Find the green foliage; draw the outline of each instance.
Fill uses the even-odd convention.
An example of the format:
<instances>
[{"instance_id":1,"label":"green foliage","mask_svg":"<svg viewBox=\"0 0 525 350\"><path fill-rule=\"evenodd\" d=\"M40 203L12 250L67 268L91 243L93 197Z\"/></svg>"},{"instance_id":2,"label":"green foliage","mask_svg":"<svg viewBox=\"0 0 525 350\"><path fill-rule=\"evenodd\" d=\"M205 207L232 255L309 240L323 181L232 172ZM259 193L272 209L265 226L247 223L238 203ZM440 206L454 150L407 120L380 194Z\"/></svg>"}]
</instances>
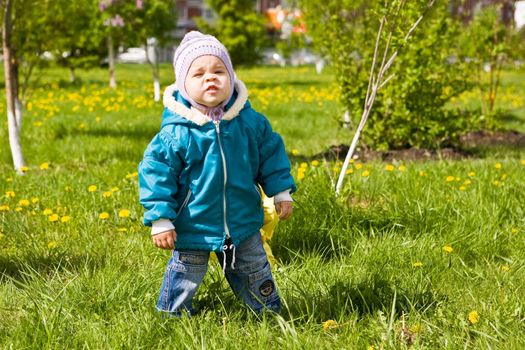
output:
<instances>
[{"instance_id":1,"label":"green foliage","mask_svg":"<svg viewBox=\"0 0 525 350\"><path fill-rule=\"evenodd\" d=\"M197 24L200 30L215 36L225 45L229 52L234 65L250 65L256 63L260 56L261 49L265 46L266 40L266 31L264 25L264 19L254 11L254 2L250 0L208 0L208 4L218 17L217 21L212 25L208 24L202 19L198 20Z\"/></svg>"},{"instance_id":2,"label":"green foliage","mask_svg":"<svg viewBox=\"0 0 525 350\"><path fill-rule=\"evenodd\" d=\"M343 106L349 113L354 121L358 122L363 111L377 33L381 17L386 15L387 21L379 46L379 65L382 58L388 35L392 32L390 54L398 49L400 53L386 75L394 74L394 78L379 92L371 113L369 124L363 131L365 143L376 148L439 147L450 142L469 125L469 120L458 120L458 113L446 109L447 103L453 97L470 88L468 81L468 72L461 60L461 54L454 40L458 34L458 25L450 18L446 2L438 0L431 10L427 10L427 1L401 2L394 1L385 6L383 1L329 1L320 9L316 1L302 0L302 4L311 33L319 50L329 57L335 69ZM425 17L406 43L404 37L418 17L424 13ZM456 58L454 63L449 62L449 58Z\"/></svg>"}]
</instances>

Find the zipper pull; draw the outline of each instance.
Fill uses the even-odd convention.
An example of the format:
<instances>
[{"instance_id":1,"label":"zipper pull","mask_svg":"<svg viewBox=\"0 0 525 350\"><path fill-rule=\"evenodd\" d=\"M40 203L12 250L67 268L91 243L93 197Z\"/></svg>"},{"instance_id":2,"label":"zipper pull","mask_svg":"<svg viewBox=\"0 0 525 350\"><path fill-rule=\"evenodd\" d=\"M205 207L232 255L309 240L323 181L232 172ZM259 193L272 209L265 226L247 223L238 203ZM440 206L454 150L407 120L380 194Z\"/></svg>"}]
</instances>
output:
<instances>
[{"instance_id":1,"label":"zipper pull","mask_svg":"<svg viewBox=\"0 0 525 350\"><path fill-rule=\"evenodd\" d=\"M220 133L220 128L219 123L220 125L220 120L213 121L214 125L215 123L216 132L219 133Z\"/></svg>"}]
</instances>

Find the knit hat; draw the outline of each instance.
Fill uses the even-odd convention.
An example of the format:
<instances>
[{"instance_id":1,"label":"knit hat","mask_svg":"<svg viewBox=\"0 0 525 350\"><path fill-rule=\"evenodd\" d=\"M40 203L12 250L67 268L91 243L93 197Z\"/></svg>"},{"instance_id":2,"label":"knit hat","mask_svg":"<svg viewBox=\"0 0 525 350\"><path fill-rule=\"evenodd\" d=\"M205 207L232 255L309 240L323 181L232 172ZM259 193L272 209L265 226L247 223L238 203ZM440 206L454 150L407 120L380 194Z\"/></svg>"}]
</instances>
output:
<instances>
[{"instance_id":1,"label":"knit hat","mask_svg":"<svg viewBox=\"0 0 525 350\"><path fill-rule=\"evenodd\" d=\"M212 35L206 35L196 31L191 31L185 35L175 52L173 64L176 78L176 85L183 98L187 100L192 106L206 111L208 115L220 118L224 112L224 107L228 102L233 94L234 88L234 84L236 76L227 50L221 42ZM188 94L185 87L185 80L192 62L197 58L206 55L211 55L220 58L224 64L228 73L230 80L230 94L227 99L218 106L213 108L201 105L193 100Z\"/></svg>"}]
</instances>

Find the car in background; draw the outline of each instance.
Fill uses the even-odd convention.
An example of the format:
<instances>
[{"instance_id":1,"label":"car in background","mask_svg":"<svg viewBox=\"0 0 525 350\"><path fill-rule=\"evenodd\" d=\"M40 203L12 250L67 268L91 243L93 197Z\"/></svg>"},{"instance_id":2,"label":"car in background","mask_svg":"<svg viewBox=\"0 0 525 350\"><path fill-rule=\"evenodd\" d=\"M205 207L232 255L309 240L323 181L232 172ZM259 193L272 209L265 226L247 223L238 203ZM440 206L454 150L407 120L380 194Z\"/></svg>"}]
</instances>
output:
<instances>
[{"instance_id":1,"label":"car in background","mask_svg":"<svg viewBox=\"0 0 525 350\"><path fill-rule=\"evenodd\" d=\"M128 48L123 52L117 55L117 62L122 63L136 63L140 64L147 63L147 61L146 50L142 48Z\"/></svg>"}]
</instances>

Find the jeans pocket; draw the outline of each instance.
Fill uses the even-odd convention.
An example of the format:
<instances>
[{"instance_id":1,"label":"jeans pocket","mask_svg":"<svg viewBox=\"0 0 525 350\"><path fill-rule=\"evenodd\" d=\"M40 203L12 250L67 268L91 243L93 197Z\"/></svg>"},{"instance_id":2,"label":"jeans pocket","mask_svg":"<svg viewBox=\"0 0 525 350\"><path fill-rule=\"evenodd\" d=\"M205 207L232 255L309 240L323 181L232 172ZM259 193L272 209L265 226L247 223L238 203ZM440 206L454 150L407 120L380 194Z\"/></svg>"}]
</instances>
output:
<instances>
[{"instance_id":1,"label":"jeans pocket","mask_svg":"<svg viewBox=\"0 0 525 350\"><path fill-rule=\"evenodd\" d=\"M269 263L266 263L263 268L259 271L249 274L249 281L250 297L253 304L251 305L254 309L259 310L265 307L272 309L280 308L279 295L273 279Z\"/></svg>"}]
</instances>

